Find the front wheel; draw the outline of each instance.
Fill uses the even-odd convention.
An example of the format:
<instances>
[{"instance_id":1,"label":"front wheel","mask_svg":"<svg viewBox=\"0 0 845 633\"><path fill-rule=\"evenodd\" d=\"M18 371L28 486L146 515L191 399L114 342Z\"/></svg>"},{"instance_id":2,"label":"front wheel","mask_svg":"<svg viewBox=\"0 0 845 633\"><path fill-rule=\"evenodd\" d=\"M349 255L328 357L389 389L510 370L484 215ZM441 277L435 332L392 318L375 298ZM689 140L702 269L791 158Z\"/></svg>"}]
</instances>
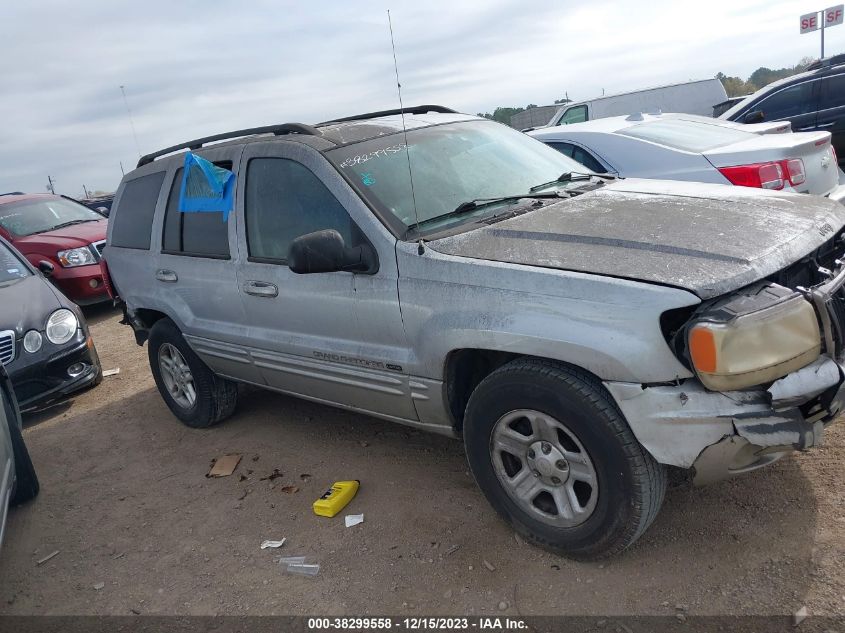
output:
<instances>
[{"instance_id":1,"label":"front wheel","mask_svg":"<svg viewBox=\"0 0 845 633\"><path fill-rule=\"evenodd\" d=\"M537 359L518 359L497 369L480 383L470 398L465 415L464 434L467 457L475 479L494 508L526 538L551 551L577 559L592 559L619 553L639 538L653 521L663 501L666 485L665 469L641 447L608 394L593 376L564 365Z\"/></svg>"},{"instance_id":2,"label":"front wheel","mask_svg":"<svg viewBox=\"0 0 845 633\"><path fill-rule=\"evenodd\" d=\"M195 428L209 427L231 415L237 404L237 386L234 382L221 378L213 373L188 345L178 328L171 320L166 318L157 321L150 331L148 353L151 370L160 393L173 414L188 426Z\"/></svg>"}]
</instances>

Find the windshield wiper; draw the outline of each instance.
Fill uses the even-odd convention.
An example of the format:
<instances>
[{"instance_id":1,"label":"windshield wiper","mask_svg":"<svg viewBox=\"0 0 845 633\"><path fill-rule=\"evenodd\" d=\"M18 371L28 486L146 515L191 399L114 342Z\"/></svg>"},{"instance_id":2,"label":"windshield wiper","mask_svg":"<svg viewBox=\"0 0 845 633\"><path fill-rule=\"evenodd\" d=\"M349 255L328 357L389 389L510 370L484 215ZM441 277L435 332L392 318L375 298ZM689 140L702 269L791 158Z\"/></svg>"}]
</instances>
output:
<instances>
[{"instance_id":1,"label":"windshield wiper","mask_svg":"<svg viewBox=\"0 0 845 633\"><path fill-rule=\"evenodd\" d=\"M90 219L79 219L73 220L58 224L43 232L47 232L58 229L74 225L95 221L100 221L96 218L92 218Z\"/></svg>"},{"instance_id":2,"label":"windshield wiper","mask_svg":"<svg viewBox=\"0 0 845 633\"><path fill-rule=\"evenodd\" d=\"M464 202L458 205L453 211L418 222L420 226L429 223L459 216L486 206L499 203L519 200L525 198L537 199L548 198L564 198L569 197L568 194L557 192L540 194L530 193L489 198L479 198Z\"/></svg>"},{"instance_id":3,"label":"windshield wiper","mask_svg":"<svg viewBox=\"0 0 845 633\"><path fill-rule=\"evenodd\" d=\"M617 177L609 174L601 174L590 172L583 172L571 171L569 172L565 172L558 177L557 179L531 187L530 191L533 192L557 184L579 180L588 180L594 177L601 178L607 180L615 180Z\"/></svg>"}]
</instances>

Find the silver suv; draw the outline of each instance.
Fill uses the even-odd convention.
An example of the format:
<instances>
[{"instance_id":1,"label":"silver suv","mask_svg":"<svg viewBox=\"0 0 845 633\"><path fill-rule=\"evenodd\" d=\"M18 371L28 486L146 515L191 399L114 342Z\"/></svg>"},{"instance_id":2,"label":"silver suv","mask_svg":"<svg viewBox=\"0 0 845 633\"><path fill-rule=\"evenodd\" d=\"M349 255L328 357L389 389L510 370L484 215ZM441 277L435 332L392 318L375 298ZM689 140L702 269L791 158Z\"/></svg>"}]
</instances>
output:
<instances>
[{"instance_id":1,"label":"silver suv","mask_svg":"<svg viewBox=\"0 0 845 633\"><path fill-rule=\"evenodd\" d=\"M150 365L161 395L176 417L191 427L210 427L235 411L239 383L247 383L463 439L472 473L492 505L519 533L550 550L581 559L621 552L647 529L663 502L668 466L691 470L698 483L760 468L788 453L817 445L843 405L841 358L845 341L843 206L824 198L706 184L614 179L598 175L543 144L503 125L433 105L308 125L289 124L198 139L144 157L118 189L104 255L138 344L148 343ZM188 180L182 170L197 155L232 182L231 211L191 212L181 201Z\"/></svg>"}]
</instances>

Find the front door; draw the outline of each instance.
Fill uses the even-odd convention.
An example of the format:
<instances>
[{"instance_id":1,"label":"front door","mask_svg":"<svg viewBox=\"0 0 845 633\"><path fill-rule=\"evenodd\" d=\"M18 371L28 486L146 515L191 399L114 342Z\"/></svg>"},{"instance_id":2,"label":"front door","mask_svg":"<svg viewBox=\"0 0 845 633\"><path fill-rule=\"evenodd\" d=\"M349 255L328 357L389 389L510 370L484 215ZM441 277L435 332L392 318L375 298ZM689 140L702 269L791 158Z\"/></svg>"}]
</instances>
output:
<instances>
[{"instance_id":1,"label":"front door","mask_svg":"<svg viewBox=\"0 0 845 633\"><path fill-rule=\"evenodd\" d=\"M399 312L395 241L376 220L353 191L318 151L289 143L268 142L247 145L240 165L244 183L238 195L239 257L237 272L246 324L250 329L250 352L267 385L279 390L356 409L409 420L417 419L407 384L408 348ZM336 229L350 248L365 242L374 247L379 259L378 271L372 275L347 272L294 274L287 265L288 250L293 239L321 229Z\"/></svg>"}]
</instances>

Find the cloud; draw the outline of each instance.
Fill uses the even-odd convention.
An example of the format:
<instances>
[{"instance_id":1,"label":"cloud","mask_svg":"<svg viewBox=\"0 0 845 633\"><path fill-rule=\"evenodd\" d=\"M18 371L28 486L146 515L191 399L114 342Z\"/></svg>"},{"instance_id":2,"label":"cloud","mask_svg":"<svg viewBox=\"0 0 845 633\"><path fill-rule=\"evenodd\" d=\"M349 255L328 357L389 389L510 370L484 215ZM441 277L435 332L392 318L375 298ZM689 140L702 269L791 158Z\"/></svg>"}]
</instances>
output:
<instances>
[{"instance_id":1,"label":"cloud","mask_svg":"<svg viewBox=\"0 0 845 633\"><path fill-rule=\"evenodd\" d=\"M724 73L745 76L758 66L781 67L818 52L818 37L798 34L797 20L802 8L791 2L623 3L493 0L480 4L431 0L427 2L302 3L261 0L239 4L152 0L132 5L101 0L70 4L58 1L6 5L0 55L3 97L0 101L0 190L43 191L49 173L62 193L80 195L83 183L90 189L114 189L121 178L120 163L131 170L138 156L119 85L125 85L142 153L192 138L232 129L289 121L316 122L344 114L395 107L397 96L386 9L391 9L405 103L442 103L467 112L490 111L498 105L547 103L566 94L578 98ZM845 36L845 28L827 33L828 51L838 51Z\"/></svg>"}]
</instances>

